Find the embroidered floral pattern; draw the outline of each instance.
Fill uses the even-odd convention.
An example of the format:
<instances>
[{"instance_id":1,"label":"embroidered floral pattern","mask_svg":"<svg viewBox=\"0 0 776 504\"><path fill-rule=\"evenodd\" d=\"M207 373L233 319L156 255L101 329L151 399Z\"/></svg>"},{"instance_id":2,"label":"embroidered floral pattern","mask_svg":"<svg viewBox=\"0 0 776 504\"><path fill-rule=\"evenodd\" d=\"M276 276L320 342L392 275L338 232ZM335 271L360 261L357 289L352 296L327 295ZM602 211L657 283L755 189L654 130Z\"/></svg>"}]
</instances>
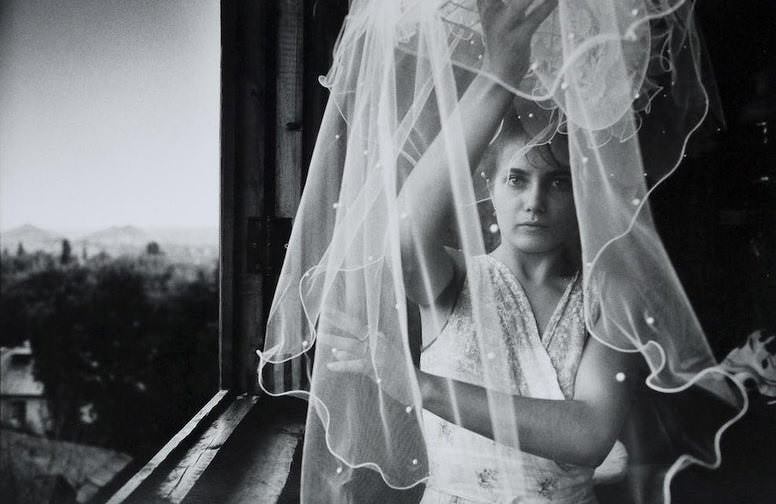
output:
<instances>
[{"instance_id":1,"label":"embroidered floral pattern","mask_svg":"<svg viewBox=\"0 0 776 504\"><path fill-rule=\"evenodd\" d=\"M544 333L540 335L526 294L509 268L489 256L480 256L471 264L455 307L439 337L421 353L421 368L426 372L484 386L488 375L488 387L514 394L560 399L573 397L574 380L586 338L580 277L571 280ZM483 437L424 411L431 479L423 503L511 502L521 496L530 501L565 503L592 502L592 469L557 464L553 461L530 455ZM477 333L473 313L473 299L493 299L487 303L480 303L478 316L488 330L481 337Z\"/></svg>"},{"instance_id":2,"label":"embroidered floral pattern","mask_svg":"<svg viewBox=\"0 0 776 504\"><path fill-rule=\"evenodd\" d=\"M554 476L551 477L547 477L543 479L539 482L539 488L537 493L541 496L551 501L554 493L558 486L558 478Z\"/></svg>"},{"instance_id":3,"label":"embroidered floral pattern","mask_svg":"<svg viewBox=\"0 0 776 504\"><path fill-rule=\"evenodd\" d=\"M498 474L497 470L490 468L485 468L477 473L478 483L480 487L488 489L493 489L497 488Z\"/></svg>"},{"instance_id":4,"label":"embroidered floral pattern","mask_svg":"<svg viewBox=\"0 0 776 504\"><path fill-rule=\"evenodd\" d=\"M447 423L439 423L439 438L451 442L452 440L453 432L452 434L451 424Z\"/></svg>"}]
</instances>

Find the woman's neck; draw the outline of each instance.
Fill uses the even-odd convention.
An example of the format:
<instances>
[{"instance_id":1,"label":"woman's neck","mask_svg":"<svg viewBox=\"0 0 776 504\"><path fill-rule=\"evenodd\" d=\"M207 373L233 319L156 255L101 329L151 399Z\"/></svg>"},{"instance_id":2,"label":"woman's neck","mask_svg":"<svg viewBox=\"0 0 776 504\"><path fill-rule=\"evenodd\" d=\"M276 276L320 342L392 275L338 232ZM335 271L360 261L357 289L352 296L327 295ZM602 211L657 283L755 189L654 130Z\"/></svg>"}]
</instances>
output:
<instances>
[{"instance_id":1,"label":"woman's neck","mask_svg":"<svg viewBox=\"0 0 776 504\"><path fill-rule=\"evenodd\" d=\"M570 261L568 252L563 248L541 253L527 253L501 243L492 253L495 258L509 267L518 277L521 281L533 284L541 284L562 278L573 276L577 269L577 265Z\"/></svg>"}]
</instances>

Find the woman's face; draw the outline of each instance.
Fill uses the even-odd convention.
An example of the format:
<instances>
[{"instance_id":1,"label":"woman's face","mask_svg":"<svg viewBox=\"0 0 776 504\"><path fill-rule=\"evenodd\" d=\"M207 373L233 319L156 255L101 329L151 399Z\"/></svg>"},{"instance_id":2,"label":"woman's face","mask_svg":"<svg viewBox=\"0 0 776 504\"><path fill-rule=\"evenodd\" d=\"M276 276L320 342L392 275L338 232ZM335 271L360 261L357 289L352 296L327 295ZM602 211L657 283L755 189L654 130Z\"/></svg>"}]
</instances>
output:
<instances>
[{"instance_id":1,"label":"woman's face","mask_svg":"<svg viewBox=\"0 0 776 504\"><path fill-rule=\"evenodd\" d=\"M572 190L570 168L550 160L549 154L541 155L535 148L526 155L520 153L522 143L517 141L505 147L498 159L497 175L491 186L491 194L503 245L511 246L524 253L539 254L560 250L578 240L578 228Z\"/></svg>"}]
</instances>

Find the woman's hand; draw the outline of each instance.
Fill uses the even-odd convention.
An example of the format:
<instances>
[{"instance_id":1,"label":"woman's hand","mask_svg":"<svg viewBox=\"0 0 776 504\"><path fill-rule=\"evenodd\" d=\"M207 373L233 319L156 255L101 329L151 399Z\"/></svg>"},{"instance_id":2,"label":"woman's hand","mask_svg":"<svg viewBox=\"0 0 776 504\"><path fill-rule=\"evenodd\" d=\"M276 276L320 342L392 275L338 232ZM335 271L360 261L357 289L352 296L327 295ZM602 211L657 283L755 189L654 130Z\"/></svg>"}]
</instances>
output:
<instances>
[{"instance_id":1,"label":"woman's hand","mask_svg":"<svg viewBox=\"0 0 776 504\"><path fill-rule=\"evenodd\" d=\"M331 352L332 358L326 361L326 368L330 371L341 373L355 373L369 378L383 391L398 401L406 402L410 395L408 383L405 351L398 339L376 330L371 330L354 317L338 310L330 309L320 315L317 338L318 342Z\"/></svg>"},{"instance_id":2,"label":"woman's hand","mask_svg":"<svg viewBox=\"0 0 776 504\"><path fill-rule=\"evenodd\" d=\"M508 85L517 88L528 69L530 56L530 44L531 38L536 29L557 5L557 0L478 0L478 7L480 14L486 48L486 55L482 70L498 78Z\"/></svg>"}]
</instances>

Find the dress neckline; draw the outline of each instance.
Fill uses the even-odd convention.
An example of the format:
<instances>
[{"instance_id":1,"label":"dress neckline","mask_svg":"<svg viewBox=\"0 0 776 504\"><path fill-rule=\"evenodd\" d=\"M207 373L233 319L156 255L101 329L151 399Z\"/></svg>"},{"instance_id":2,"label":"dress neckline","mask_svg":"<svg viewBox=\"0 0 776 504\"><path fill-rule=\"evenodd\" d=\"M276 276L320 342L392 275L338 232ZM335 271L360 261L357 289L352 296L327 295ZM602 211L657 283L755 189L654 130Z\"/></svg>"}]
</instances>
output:
<instances>
[{"instance_id":1,"label":"dress neckline","mask_svg":"<svg viewBox=\"0 0 776 504\"><path fill-rule=\"evenodd\" d=\"M511 282L515 284L517 294L520 296L527 307L528 316L535 335L545 346L549 344L551 337L554 333L554 329L561 317L564 311L571 293L579 278L579 270L577 270L565 288L563 293L556 305L549 319L546 327L542 330L539 326L533 307L523 286L519 279L512 269L494 256L490 254L485 255L499 270L503 270L507 279Z\"/></svg>"}]
</instances>

